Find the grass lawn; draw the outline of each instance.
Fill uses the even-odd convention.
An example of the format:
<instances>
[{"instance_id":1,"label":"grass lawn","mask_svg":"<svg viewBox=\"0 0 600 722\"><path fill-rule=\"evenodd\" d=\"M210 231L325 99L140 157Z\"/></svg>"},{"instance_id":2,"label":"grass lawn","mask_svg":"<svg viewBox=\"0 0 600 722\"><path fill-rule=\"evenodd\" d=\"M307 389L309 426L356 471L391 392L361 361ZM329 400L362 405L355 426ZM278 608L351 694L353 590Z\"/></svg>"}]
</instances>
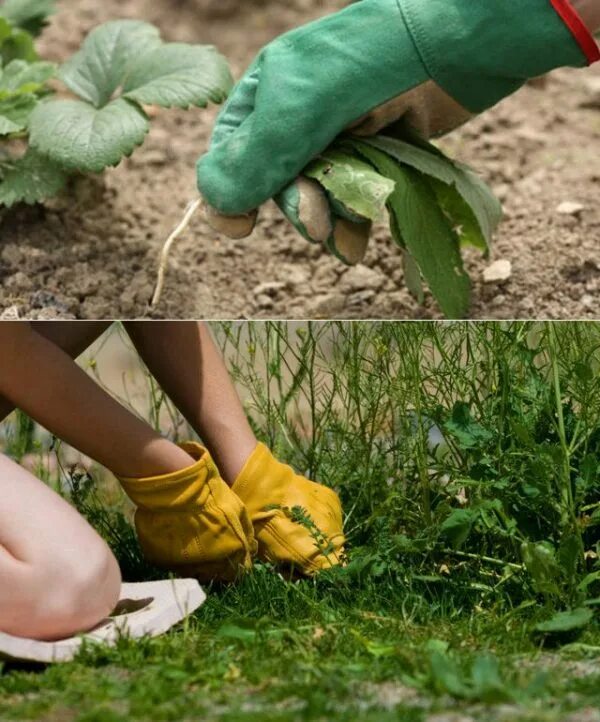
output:
<instances>
[{"instance_id":1,"label":"grass lawn","mask_svg":"<svg viewBox=\"0 0 600 722\"><path fill-rule=\"evenodd\" d=\"M264 564L233 586L208 588L208 601L187 623L162 638L134 643L123 640L116 649L87 648L74 664L36 669L5 665L0 676L0 720L89 721L162 720L394 720L448 722L476 720L600 722L600 629L595 613L599 601L600 443L599 324L330 324L295 327L275 323L216 327L226 359L243 393L249 416L259 436L295 467L337 488L345 504L349 565L323 573L317 580L288 581ZM70 493L73 502L112 544L128 581L156 577L141 557L118 489L97 483L99 472L67 470L46 480ZM26 418L15 417L5 426L4 450L16 459L46 450ZM158 424L166 400L152 391L152 417ZM176 421L169 435L184 433Z\"/></svg>"},{"instance_id":2,"label":"grass lawn","mask_svg":"<svg viewBox=\"0 0 600 722\"><path fill-rule=\"evenodd\" d=\"M289 583L264 567L233 589L211 593L206 606L184 627L160 639L133 643L123 641L116 650L88 649L76 663L39 670L6 668L0 680L0 720L73 720L105 722L132 720L376 720L453 721L481 720L592 721L600 719L600 670L595 660L600 650L600 630L592 627L574 642L557 649L542 649L528 633L535 608L501 613L494 609L466 610L434 594L423 596L388 578Z\"/></svg>"}]
</instances>

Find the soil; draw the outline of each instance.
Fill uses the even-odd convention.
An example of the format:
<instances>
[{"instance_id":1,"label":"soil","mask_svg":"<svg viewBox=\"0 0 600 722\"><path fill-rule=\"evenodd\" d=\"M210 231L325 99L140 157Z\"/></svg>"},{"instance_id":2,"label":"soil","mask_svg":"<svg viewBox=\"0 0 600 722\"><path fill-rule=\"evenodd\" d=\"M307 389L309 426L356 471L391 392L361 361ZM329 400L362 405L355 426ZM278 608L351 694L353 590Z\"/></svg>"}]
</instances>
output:
<instances>
[{"instance_id":1,"label":"soil","mask_svg":"<svg viewBox=\"0 0 600 722\"><path fill-rule=\"evenodd\" d=\"M166 237L195 193L195 160L206 148L216 109L157 113L146 145L131 158L96 180L82 179L71 185L68 195L43 207L15 209L0 221L0 313L6 318L125 318L150 316L176 318L434 318L440 315L431 299L421 308L404 288L400 257L384 227L378 229L364 265L349 269L297 236L271 204L264 208L258 228L250 239L235 241L215 236L198 217L187 234L175 247L162 304L149 315L148 304L154 285L158 253ZM597 318L600 298L600 171L595 161L600 157L600 67L580 71L561 70L551 75L546 83L532 85L443 141L446 149L481 170L505 203L506 217L495 244L494 258L513 262L509 281L484 284L482 274L489 262L469 253L468 266L474 280L473 318ZM67 58L95 24L117 17L137 17L155 22L169 40L213 43L230 58L237 78L258 50L275 35L345 4L342 0L245 0L65 0L41 42L43 52L58 61ZM565 202L581 205L564 214L556 210Z\"/></svg>"}]
</instances>

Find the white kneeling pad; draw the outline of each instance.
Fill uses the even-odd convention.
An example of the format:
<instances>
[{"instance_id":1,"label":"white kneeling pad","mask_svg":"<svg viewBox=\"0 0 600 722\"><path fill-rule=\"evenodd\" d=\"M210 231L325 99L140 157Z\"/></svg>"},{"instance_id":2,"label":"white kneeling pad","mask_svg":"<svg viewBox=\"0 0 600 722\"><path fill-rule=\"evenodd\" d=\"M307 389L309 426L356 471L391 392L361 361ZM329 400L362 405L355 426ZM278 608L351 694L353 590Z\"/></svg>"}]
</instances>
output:
<instances>
[{"instance_id":1,"label":"white kneeling pad","mask_svg":"<svg viewBox=\"0 0 600 722\"><path fill-rule=\"evenodd\" d=\"M164 633L198 609L205 602L206 596L196 579L174 579L161 581L141 583L126 583L122 585L121 600L112 616L104 620L90 632L74 637L53 642L42 642L8 635L0 632L0 659L46 663L67 662L72 660L80 649L84 641L114 646L118 639L124 637L132 638L155 637Z\"/></svg>"}]
</instances>

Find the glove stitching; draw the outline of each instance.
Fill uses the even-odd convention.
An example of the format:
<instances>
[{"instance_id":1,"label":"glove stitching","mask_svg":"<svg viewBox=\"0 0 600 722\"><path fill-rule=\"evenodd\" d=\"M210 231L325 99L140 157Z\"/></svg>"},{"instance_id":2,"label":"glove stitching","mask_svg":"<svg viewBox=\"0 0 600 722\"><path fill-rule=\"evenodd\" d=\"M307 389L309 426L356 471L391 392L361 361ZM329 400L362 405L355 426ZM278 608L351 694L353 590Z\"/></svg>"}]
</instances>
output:
<instances>
[{"instance_id":1,"label":"glove stitching","mask_svg":"<svg viewBox=\"0 0 600 722\"><path fill-rule=\"evenodd\" d=\"M424 32L420 25L415 20L412 12L409 12L405 6L404 0L396 0L401 15L410 35L416 50L426 71L430 78L436 82L437 73L434 73L432 69L436 67L435 59L435 55L430 48ZM405 3L410 5L410 1Z\"/></svg>"},{"instance_id":2,"label":"glove stitching","mask_svg":"<svg viewBox=\"0 0 600 722\"><path fill-rule=\"evenodd\" d=\"M244 550L245 550L247 555L249 554L248 540L241 526L239 517L236 518L239 528L233 523L228 513L225 509L220 508L216 500L212 487L212 483L209 479L208 486L209 494L213 501L213 505L212 508L215 508L221 512L240 541ZM226 488L232 493L229 487ZM207 505L209 502L207 499ZM222 483L225 484L224 480Z\"/></svg>"}]
</instances>

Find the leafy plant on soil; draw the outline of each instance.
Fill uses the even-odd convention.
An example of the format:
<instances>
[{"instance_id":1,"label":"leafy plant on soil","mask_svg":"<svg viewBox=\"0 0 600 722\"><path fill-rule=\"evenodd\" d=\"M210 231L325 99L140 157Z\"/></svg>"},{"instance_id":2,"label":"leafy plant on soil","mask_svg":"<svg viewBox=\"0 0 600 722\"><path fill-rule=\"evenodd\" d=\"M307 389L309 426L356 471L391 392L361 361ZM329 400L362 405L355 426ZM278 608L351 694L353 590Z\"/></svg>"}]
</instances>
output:
<instances>
[{"instance_id":1,"label":"leafy plant on soil","mask_svg":"<svg viewBox=\"0 0 600 722\"><path fill-rule=\"evenodd\" d=\"M232 585L210 588L206 605L180 629L155 640L121 641L116 649L89 648L77 662L43 672L13 669L0 675L0 719L64 718L71 709L87 720L223 719L373 721L422 720L449 713L469 719L561 722L586 716L575 711L600 706L600 627L596 611L600 601L600 324L494 323L303 323L213 324L213 331L244 399L254 432L296 469L337 489L344 503L348 566L322 573L316 579L288 581L270 565L257 563L252 573ZM72 501L110 543L128 581L150 579L165 572L150 568L142 558L126 506L113 477L95 466L89 474L72 468L70 455L21 413L0 427L2 452L31 464L54 488L71 489ZM147 421L177 441L191 432L147 371L140 368L120 391L121 401L139 413L141 397L146 396ZM101 383L105 360L89 367ZM50 450L65 461L57 474ZM296 520L311 527L298 510L290 509Z\"/></svg>"},{"instance_id":2,"label":"leafy plant on soil","mask_svg":"<svg viewBox=\"0 0 600 722\"><path fill-rule=\"evenodd\" d=\"M55 196L73 173L99 172L118 163L143 143L151 125L144 106L187 109L193 106L204 107L210 102L222 103L231 88L232 80L226 61L213 47L162 42L157 28L145 22L126 20L108 22L92 31L78 52L60 67L38 59L32 37L41 30L54 7L54 0L7 0L0 8L0 205L9 207L19 202L33 203ZM54 93L50 80L60 81L60 96Z\"/></svg>"},{"instance_id":3,"label":"leafy plant on soil","mask_svg":"<svg viewBox=\"0 0 600 722\"><path fill-rule=\"evenodd\" d=\"M471 284L463 264L461 248L471 246L488 255L493 235L501 219L502 211L499 203L489 188L470 168L448 158L436 147L418 137L408 129L402 129L402 139L383 136L365 139L348 137L338 142L309 166L305 174L320 182L336 203L341 204L347 213L374 221L382 220L384 207L388 209L391 234L403 252L406 282L410 291L422 302L424 294L423 281L427 283L445 315L451 318L465 318L470 305ZM355 179L363 177L364 182L347 183L348 170Z\"/></svg>"}]
</instances>

